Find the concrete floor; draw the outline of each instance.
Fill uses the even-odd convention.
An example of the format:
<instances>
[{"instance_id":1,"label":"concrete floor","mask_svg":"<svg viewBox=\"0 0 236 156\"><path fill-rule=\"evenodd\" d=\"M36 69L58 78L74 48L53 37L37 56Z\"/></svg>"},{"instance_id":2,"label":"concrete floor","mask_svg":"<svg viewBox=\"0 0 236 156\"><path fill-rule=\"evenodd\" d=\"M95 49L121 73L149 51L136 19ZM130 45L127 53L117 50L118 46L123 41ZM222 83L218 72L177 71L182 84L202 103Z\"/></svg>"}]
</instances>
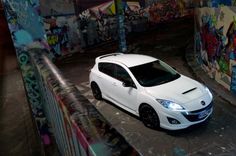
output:
<instances>
[{"instance_id":1,"label":"concrete floor","mask_svg":"<svg viewBox=\"0 0 236 156\"><path fill-rule=\"evenodd\" d=\"M139 119L118 108L111 103L106 101L98 101L93 98L88 82L89 69L91 69L94 63L94 58L99 55L107 53L114 52L114 45L106 45L106 46L96 48L96 51L91 50L86 53L76 54L73 57L62 60L63 63L58 65L68 79L75 83L84 96L88 98L116 129L141 153L145 156L193 156L203 156L212 155L217 156L228 155L226 156L236 155L236 137L235 133L236 125L236 108L214 94L214 112L210 120L202 124L178 131L154 130L145 127ZM178 71L187 76L194 77L184 59L184 50L187 42L192 35L193 37L193 23L190 19L160 26L155 32L146 33L129 38L128 44L132 45L134 53L146 54L158 57L175 67Z\"/></svg>"},{"instance_id":2,"label":"concrete floor","mask_svg":"<svg viewBox=\"0 0 236 156\"><path fill-rule=\"evenodd\" d=\"M40 149L41 145L40 145L38 136L36 135L34 125L32 121L31 116L30 110L27 102L22 79L20 71L18 67L16 56L5 19L1 10L0 15L0 77L0 150L0 156L37 156L42 154Z\"/></svg>"}]
</instances>

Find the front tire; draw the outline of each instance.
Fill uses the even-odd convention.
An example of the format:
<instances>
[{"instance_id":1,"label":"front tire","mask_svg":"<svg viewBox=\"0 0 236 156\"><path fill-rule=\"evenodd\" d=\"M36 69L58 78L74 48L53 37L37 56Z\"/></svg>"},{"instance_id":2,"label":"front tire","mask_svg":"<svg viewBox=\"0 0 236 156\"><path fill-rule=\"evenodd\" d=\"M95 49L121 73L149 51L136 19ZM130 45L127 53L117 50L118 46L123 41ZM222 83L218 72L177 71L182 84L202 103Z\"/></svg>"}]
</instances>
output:
<instances>
[{"instance_id":1,"label":"front tire","mask_svg":"<svg viewBox=\"0 0 236 156\"><path fill-rule=\"evenodd\" d=\"M140 117L145 126L153 129L156 129L160 127L160 123L159 118L156 112L150 105L145 104L141 106L139 110Z\"/></svg>"},{"instance_id":2,"label":"front tire","mask_svg":"<svg viewBox=\"0 0 236 156\"><path fill-rule=\"evenodd\" d=\"M100 89L98 85L94 82L92 82L91 87L93 95L95 98L95 99L100 100L102 100L102 94Z\"/></svg>"}]
</instances>

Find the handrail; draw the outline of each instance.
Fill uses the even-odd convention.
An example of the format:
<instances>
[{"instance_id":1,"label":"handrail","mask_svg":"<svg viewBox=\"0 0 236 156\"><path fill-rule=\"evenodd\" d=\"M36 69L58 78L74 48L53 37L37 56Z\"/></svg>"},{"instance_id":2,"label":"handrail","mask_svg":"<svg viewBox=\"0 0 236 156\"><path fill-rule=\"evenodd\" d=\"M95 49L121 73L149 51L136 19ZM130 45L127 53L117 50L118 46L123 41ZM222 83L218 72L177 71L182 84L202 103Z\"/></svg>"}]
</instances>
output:
<instances>
[{"instance_id":1,"label":"handrail","mask_svg":"<svg viewBox=\"0 0 236 156\"><path fill-rule=\"evenodd\" d=\"M31 58L31 62L35 68L37 73L43 99L44 99L43 106L47 118L51 126L59 150L62 155L76 156L77 155L93 155L100 156L117 155L115 156L130 155L135 156L140 154L126 141L124 137L119 134L98 111L80 92L73 84L64 78L62 73L57 68L49 59L46 55L45 50L39 49L31 49L29 53Z\"/></svg>"}]
</instances>

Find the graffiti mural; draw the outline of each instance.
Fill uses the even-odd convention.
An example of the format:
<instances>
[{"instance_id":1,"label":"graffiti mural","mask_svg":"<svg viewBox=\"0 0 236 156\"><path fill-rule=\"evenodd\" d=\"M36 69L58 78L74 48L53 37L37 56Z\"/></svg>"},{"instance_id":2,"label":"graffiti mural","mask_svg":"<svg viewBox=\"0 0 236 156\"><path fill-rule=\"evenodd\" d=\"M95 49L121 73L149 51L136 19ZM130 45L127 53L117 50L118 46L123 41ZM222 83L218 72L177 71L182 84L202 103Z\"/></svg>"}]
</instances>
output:
<instances>
[{"instance_id":1,"label":"graffiti mural","mask_svg":"<svg viewBox=\"0 0 236 156\"><path fill-rule=\"evenodd\" d=\"M177 4L175 0L168 0L163 2L159 2L153 3L150 7L149 5L148 11L149 15L149 19L151 22L155 22L157 23L173 19L181 16L181 14L184 14L183 7L184 9L184 2L180 3L178 3L182 5L178 5L182 8L179 8Z\"/></svg>"},{"instance_id":2,"label":"graffiti mural","mask_svg":"<svg viewBox=\"0 0 236 156\"><path fill-rule=\"evenodd\" d=\"M44 18L44 28L46 32L47 37L47 41L50 47L50 51L56 56L60 56L65 55L71 53L78 52L79 50L79 37L77 29L78 29L77 19L76 16L63 16L59 17L50 17Z\"/></svg>"},{"instance_id":3,"label":"graffiti mural","mask_svg":"<svg viewBox=\"0 0 236 156\"><path fill-rule=\"evenodd\" d=\"M233 70L236 63L236 22L235 18L236 14L230 7L222 7L220 8L205 8L197 9L197 31L195 35L195 39L196 43L195 42L196 49L201 59L201 63L204 70L213 78L219 83L228 89L232 89L235 84L232 77L234 77Z\"/></svg>"},{"instance_id":4,"label":"graffiti mural","mask_svg":"<svg viewBox=\"0 0 236 156\"><path fill-rule=\"evenodd\" d=\"M169 0L167 1L146 1L146 5L143 0L142 2L137 2L123 1L123 6L125 18L125 32L126 34L130 33L134 33L146 31L150 26L156 26L155 23L166 22L172 19L180 18L185 16L192 15L192 10L187 8L189 5L189 3L182 0L174 1L176 0ZM99 5L89 8L85 10L79 14L78 23L78 30L81 46L83 48L100 43L112 40L117 40L117 18L115 15L115 6L114 1L110 0ZM149 24L153 22L154 24Z\"/></svg>"},{"instance_id":5,"label":"graffiti mural","mask_svg":"<svg viewBox=\"0 0 236 156\"><path fill-rule=\"evenodd\" d=\"M47 0L40 0L40 14L43 18L44 26L45 32L46 30L47 41L50 47L50 49L51 53L57 57L76 52L80 51L80 47L78 30L77 18L75 14L74 0L57 0L53 1Z\"/></svg>"},{"instance_id":6,"label":"graffiti mural","mask_svg":"<svg viewBox=\"0 0 236 156\"><path fill-rule=\"evenodd\" d=\"M21 70L24 82L28 100L31 106L32 113L37 123L41 120L41 118L45 117L42 111L42 101L36 76L30 60L29 53L29 49L33 47L44 48L49 48L45 37L45 33L43 27L43 23L40 16L38 15L39 11L39 4L37 0L26 1L22 0L16 0L18 1L10 0L3 0L3 5L6 17L11 34L12 39L16 50L17 57ZM47 124L44 122L38 128L40 135L43 130L42 127ZM39 110L42 112L40 116L37 117Z\"/></svg>"},{"instance_id":7,"label":"graffiti mural","mask_svg":"<svg viewBox=\"0 0 236 156\"><path fill-rule=\"evenodd\" d=\"M84 48L90 47L108 41L118 40L118 28L117 24L118 20L116 16L115 7L115 2L112 0L81 1L73 0L58 0L54 1L44 0L40 0L40 12L43 17L44 27L47 36L47 40L50 47L50 51L56 56L61 56L75 52L80 52ZM192 4L191 1L181 0L166 0L168 1L160 0L141 0L139 1L122 1L122 7L124 11L124 20L125 34L140 32L146 31L150 26L154 26L156 24L154 23L165 22L172 19L179 18L191 15L191 10L186 8L191 8Z\"/></svg>"},{"instance_id":8,"label":"graffiti mural","mask_svg":"<svg viewBox=\"0 0 236 156\"><path fill-rule=\"evenodd\" d=\"M3 3L10 30L15 35L16 43L15 41L17 47L26 45L33 42L33 41L40 40L44 39L44 32L41 19L38 15L38 7L37 3L30 1L23 1L4 0Z\"/></svg>"}]
</instances>

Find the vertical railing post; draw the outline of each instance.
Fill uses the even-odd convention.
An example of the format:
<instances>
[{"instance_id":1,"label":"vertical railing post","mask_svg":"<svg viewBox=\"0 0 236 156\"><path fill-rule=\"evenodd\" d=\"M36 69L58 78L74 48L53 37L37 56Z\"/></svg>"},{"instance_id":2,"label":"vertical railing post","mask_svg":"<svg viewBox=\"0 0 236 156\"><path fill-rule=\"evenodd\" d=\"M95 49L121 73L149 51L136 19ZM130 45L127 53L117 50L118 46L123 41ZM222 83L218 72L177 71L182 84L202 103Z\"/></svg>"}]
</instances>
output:
<instances>
[{"instance_id":1,"label":"vertical railing post","mask_svg":"<svg viewBox=\"0 0 236 156\"><path fill-rule=\"evenodd\" d=\"M124 12L124 8L122 0L114 0L115 4L116 14L117 18L118 30L119 46L119 52L125 53L127 50L126 40L125 29L125 25L124 21L125 19Z\"/></svg>"}]
</instances>

